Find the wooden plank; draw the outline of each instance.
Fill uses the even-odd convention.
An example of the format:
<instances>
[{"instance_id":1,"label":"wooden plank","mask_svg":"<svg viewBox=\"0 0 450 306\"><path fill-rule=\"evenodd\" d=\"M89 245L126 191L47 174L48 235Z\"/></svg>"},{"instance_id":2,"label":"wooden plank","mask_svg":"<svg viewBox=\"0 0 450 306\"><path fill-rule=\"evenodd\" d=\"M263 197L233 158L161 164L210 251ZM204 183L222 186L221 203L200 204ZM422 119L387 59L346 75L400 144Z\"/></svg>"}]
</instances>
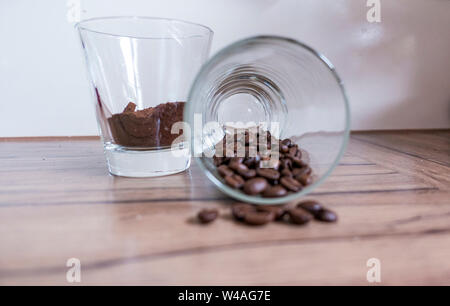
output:
<instances>
[{"instance_id":1,"label":"wooden plank","mask_svg":"<svg viewBox=\"0 0 450 306\"><path fill-rule=\"evenodd\" d=\"M450 284L450 265L447 260L450 255L450 189L449 168L445 163L448 131L360 133L352 137L348 151L332 175L311 196L337 211L340 219L337 224L312 223L305 227L296 227L281 223L270 224L262 228L247 227L233 221L229 213L229 205L233 202L217 190L195 165L186 173L151 179L114 178L107 173L100 141L96 139L0 140L0 284L65 284L66 260L72 257L81 258L83 284L230 284L234 285L263 284L366 284L367 258L378 257L382 264L382 284ZM200 226L192 220L201 207L217 207L221 212L221 218L209 226Z\"/></svg>"}]
</instances>

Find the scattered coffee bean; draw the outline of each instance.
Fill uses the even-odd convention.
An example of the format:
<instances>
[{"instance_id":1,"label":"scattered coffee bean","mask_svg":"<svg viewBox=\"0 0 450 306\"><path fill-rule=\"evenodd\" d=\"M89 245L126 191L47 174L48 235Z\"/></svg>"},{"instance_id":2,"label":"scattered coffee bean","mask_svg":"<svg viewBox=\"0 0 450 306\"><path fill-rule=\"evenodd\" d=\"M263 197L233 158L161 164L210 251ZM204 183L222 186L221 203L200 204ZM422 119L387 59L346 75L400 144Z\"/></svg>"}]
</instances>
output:
<instances>
[{"instance_id":1,"label":"scattered coffee bean","mask_svg":"<svg viewBox=\"0 0 450 306\"><path fill-rule=\"evenodd\" d=\"M323 222L336 222L338 218L337 219L337 215L332 211L324 208L320 210L315 216L316 219Z\"/></svg>"},{"instance_id":2,"label":"scattered coffee bean","mask_svg":"<svg viewBox=\"0 0 450 306\"><path fill-rule=\"evenodd\" d=\"M291 140L287 138L287 139L282 140L281 142L282 144L287 146L291 145Z\"/></svg>"},{"instance_id":3,"label":"scattered coffee bean","mask_svg":"<svg viewBox=\"0 0 450 306\"><path fill-rule=\"evenodd\" d=\"M285 214L286 213L285 206L283 205L262 205L258 207L257 210L262 211L266 211L273 212L275 220L281 220Z\"/></svg>"},{"instance_id":4,"label":"scattered coffee bean","mask_svg":"<svg viewBox=\"0 0 450 306\"><path fill-rule=\"evenodd\" d=\"M297 157L297 153L298 151L297 147L293 146L294 147L290 147L288 153L289 156L293 157Z\"/></svg>"},{"instance_id":5,"label":"scattered coffee bean","mask_svg":"<svg viewBox=\"0 0 450 306\"><path fill-rule=\"evenodd\" d=\"M222 177L226 177L234 174L234 172L226 165L220 165L217 169L219 173Z\"/></svg>"},{"instance_id":6,"label":"scattered coffee bean","mask_svg":"<svg viewBox=\"0 0 450 306\"><path fill-rule=\"evenodd\" d=\"M276 180L280 178L280 174L277 170L270 168L258 168L256 171L259 176L266 178L270 180Z\"/></svg>"},{"instance_id":7,"label":"scattered coffee bean","mask_svg":"<svg viewBox=\"0 0 450 306\"><path fill-rule=\"evenodd\" d=\"M248 211L252 211L256 209L252 206L253 205L242 203L237 203L232 206L232 215L238 220L243 220L245 215Z\"/></svg>"},{"instance_id":8,"label":"scattered coffee bean","mask_svg":"<svg viewBox=\"0 0 450 306\"><path fill-rule=\"evenodd\" d=\"M263 192L262 196L270 198L279 197L285 196L287 193L287 191L283 186L279 185L273 185L275 186L270 186Z\"/></svg>"},{"instance_id":9,"label":"scattered coffee bean","mask_svg":"<svg viewBox=\"0 0 450 306\"><path fill-rule=\"evenodd\" d=\"M293 169L292 172L294 176L297 176L305 174L311 174L312 171L310 167L308 166L304 166L306 167L297 168Z\"/></svg>"},{"instance_id":10,"label":"scattered coffee bean","mask_svg":"<svg viewBox=\"0 0 450 306\"><path fill-rule=\"evenodd\" d=\"M296 180L291 177L282 177L280 180L281 185L282 185L289 190L296 192L302 189L302 185Z\"/></svg>"},{"instance_id":11,"label":"scattered coffee bean","mask_svg":"<svg viewBox=\"0 0 450 306\"><path fill-rule=\"evenodd\" d=\"M303 186L311 185L314 176L311 176L311 169L307 163L301 159L302 152L298 145L293 143L291 139L276 140L275 144L277 148L277 152L270 152L272 135L269 132L257 133L255 131L245 130L237 134L226 131L226 136L220 142L216 144L217 153L226 153L226 158L219 155L213 157L213 163L218 168L218 172L224 179L227 185L237 189L242 189L243 192L250 195L268 197L280 197L285 196L290 192L297 192L301 190ZM229 137L234 134L233 141L227 141L226 137ZM246 150L236 151L242 147ZM245 157L240 156L245 152Z\"/></svg>"},{"instance_id":12,"label":"scattered coffee bean","mask_svg":"<svg viewBox=\"0 0 450 306\"><path fill-rule=\"evenodd\" d=\"M245 222L250 225L263 225L268 223L274 220L275 216L274 212L268 211L260 211L254 210L256 211L249 211L245 214L244 219Z\"/></svg>"},{"instance_id":13,"label":"scattered coffee bean","mask_svg":"<svg viewBox=\"0 0 450 306\"><path fill-rule=\"evenodd\" d=\"M218 216L218 211L215 209L202 209L198 214L198 218L200 222L204 224L209 223L215 220Z\"/></svg>"},{"instance_id":14,"label":"scattered coffee bean","mask_svg":"<svg viewBox=\"0 0 450 306\"><path fill-rule=\"evenodd\" d=\"M322 206L319 202L312 200L308 200L298 203L297 206L299 208L301 208L307 211L313 215L316 216L321 209L322 211Z\"/></svg>"},{"instance_id":15,"label":"scattered coffee bean","mask_svg":"<svg viewBox=\"0 0 450 306\"><path fill-rule=\"evenodd\" d=\"M214 164L216 167L220 166L223 162L223 158L221 157L214 156L213 158Z\"/></svg>"},{"instance_id":16,"label":"scattered coffee bean","mask_svg":"<svg viewBox=\"0 0 450 306\"><path fill-rule=\"evenodd\" d=\"M292 167L292 163L291 159L287 158L283 158L282 160L281 158L280 165L281 169L286 170L284 169L290 170Z\"/></svg>"},{"instance_id":17,"label":"scattered coffee bean","mask_svg":"<svg viewBox=\"0 0 450 306\"><path fill-rule=\"evenodd\" d=\"M280 172L281 176L293 177L293 176L292 172L288 169L284 169Z\"/></svg>"},{"instance_id":18,"label":"scattered coffee bean","mask_svg":"<svg viewBox=\"0 0 450 306\"><path fill-rule=\"evenodd\" d=\"M295 208L288 210L288 212L289 218L292 223L300 225L305 224L312 220L313 216L308 212L307 211L300 208Z\"/></svg>"},{"instance_id":19,"label":"scattered coffee bean","mask_svg":"<svg viewBox=\"0 0 450 306\"><path fill-rule=\"evenodd\" d=\"M312 182L312 178L309 174L305 173L304 174L298 175L294 178L304 186L310 185Z\"/></svg>"},{"instance_id":20,"label":"scattered coffee bean","mask_svg":"<svg viewBox=\"0 0 450 306\"><path fill-rule=\"evenodd\" d=\"M253 169L247 169L245 170L238 170L238 172L243 178L248 179L252 178L256 176L256 171Z\"/></svg>"},{"instance_id":21,"label":"scattered coffee bean","mask_svg":"<svg viewBox=\"0 0 450 306\"><path fill-rule=\"evenodd\" d=\"M266 179L261 177L256 177L258 178L253 178L249 180L244 183L243 191L247 194L251 195L255 195L260 193L264 191L268 186L269 185Z\"/></svg>"},{"instance_id":22,"label":"scattered coffee bean","mask_svg":"<svg viewBox=\"0 0 450 306\"><path fill-rule=\"evenodd\" d=\"M234 188L239 189L243 186L245 182L243 178L240 176L236 174L232 174L234 175L227 176L225 177L225 181L227 185Z\"/></svg>"}]
</instances>

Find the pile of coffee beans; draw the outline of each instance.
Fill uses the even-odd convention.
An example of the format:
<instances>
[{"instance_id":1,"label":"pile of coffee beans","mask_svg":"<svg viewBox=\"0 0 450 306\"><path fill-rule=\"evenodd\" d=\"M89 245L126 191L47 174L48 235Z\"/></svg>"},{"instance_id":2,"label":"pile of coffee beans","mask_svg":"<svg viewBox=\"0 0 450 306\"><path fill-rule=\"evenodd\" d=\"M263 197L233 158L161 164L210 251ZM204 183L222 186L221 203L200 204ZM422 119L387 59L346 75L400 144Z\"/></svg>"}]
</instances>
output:
<instances>
[{"instance_id":1,"label":"pile of coffee beans","mask_svg":"<svg viewBox=\"0 0 450 306\"><path fill-rule=\"evenodd\" d=\"M269 198L282 197L292 193L299 192L306 186L312 183L313 180L311 167L302 158L302 151L297 144L293 143L290 139L277 140L269 132L265 132L264 139L259 132L252 135L248 130L240 134L244 136L234 135L234 140L227 143L225 138L216 145L216 153L213 157L214 164L217 168L219 175L223 177L225 184L233 188L238 189L249 195L258 196ZM277 158L272 158L272 143L278 143L278 148L277 153L279 153ZM217 149L221 146L220 154L217 154Z\"/></svg>"},{"instance_id":2,"label":"pile of coffee beans","mask_svg":"<svg viewBox=\"0 0 450 306\"><path fill-rule=\"evenodd\" d=\"M265 205L254 205L243 203L236 203L231 206L231 212L233 216L237 221L242 222L248 225L264 225L273 221L283 221L291 224L302 225L306 224L312 220L315 219L322 222L336 222L338 218L336 213L322 206L319 202L313 200L309 200L298 203L296 206L292 207L288 205L273 205L269 206ZM220 215L217 209L203 209L197 215L199 222L205 224L213 221Z\"/></svg>"}]
</instances>

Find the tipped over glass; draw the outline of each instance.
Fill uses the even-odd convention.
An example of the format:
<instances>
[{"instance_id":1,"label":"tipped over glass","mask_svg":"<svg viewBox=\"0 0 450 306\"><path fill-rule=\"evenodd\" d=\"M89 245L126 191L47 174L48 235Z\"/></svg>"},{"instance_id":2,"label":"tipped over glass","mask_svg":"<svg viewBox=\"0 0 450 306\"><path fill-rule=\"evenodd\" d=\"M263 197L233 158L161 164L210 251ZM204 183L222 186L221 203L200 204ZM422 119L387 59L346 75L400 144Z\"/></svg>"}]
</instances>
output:
<instances>
[{"instance_id":1,"label":"tipped over glass","mask_svg":"<svg viewBox=\"0 0 450 306\"><path fill-rule=\"evenodd\" d=\"M349 137L350 125L350 115L349 106L343 85L331 62L318 52L304 44L289 38L273 36L258 36L239 41L220 51L204 64L191 88L184 114L185 120L192 126L200 126L191 135L192 151L199 166L211 181L224 193L240 201L258 204L277 204L291 201L309 193L325 180L336 166L343 155ZM312 182L299 191L290 193L285 196L276 198L266 198L260 195L250 195L228 185L218 171L212 156L216 151L216 145L227 133L227 127L234 126L262 126L278 139L290 138L303 151L302 158L312 169Z\"/></svg>"}]
</instances>

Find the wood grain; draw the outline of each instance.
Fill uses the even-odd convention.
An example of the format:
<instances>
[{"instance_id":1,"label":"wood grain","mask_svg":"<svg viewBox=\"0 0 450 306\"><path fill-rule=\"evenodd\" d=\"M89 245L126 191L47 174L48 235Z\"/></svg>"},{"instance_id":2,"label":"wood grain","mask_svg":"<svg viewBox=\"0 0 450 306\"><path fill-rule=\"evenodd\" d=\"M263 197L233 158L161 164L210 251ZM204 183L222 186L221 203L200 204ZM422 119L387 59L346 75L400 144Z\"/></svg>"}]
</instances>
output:
<instances>
[{"instance_id":1,"label":"wood grain","mask_svg":"<svg viewBox=\"0 0 450 306\"><path fill-rule=\"evenodd\" d=\"M229 204L234 202L217 191L194 164L187 172L171 176L148 179L120 178L108 175L99 139L92 138L16 139L0 139L0 284L66 284L66 260L72 257L80 258L82 265L82 284L231 285L256 285L339 284L366 285L366 261L372 257L380 258L383 284L450 284L450 140L450 131L359 132L352 136L347 152L332 176L309 197L321 201L339 213L340 221L336 224L311 223L305 228L276 223L260 228L247 227L233 221L229 213ZM191 219L202 207L217 207L221 212L220 219L208 226L200 226Z\"/></svg>"}]
</instances>

